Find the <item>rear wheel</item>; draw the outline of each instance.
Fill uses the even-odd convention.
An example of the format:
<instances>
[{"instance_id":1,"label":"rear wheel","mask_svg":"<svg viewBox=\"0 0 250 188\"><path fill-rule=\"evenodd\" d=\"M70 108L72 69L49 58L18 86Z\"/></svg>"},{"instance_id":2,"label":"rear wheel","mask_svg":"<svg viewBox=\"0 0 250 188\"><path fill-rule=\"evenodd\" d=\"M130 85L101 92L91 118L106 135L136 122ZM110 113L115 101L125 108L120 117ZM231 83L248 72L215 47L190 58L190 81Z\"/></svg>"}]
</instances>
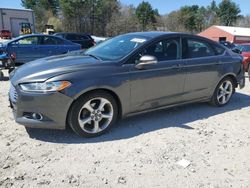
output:
<instances>
[{"instance_id":1,"label":"rear wheel","mask_svg":"<svg viewBox=\"0 0 250 188\"><path fill-rule=\"evenodd\" d=\"M4 79L4 75L2 71L0 69L0 80L3 80Z\"/></svg>"},{"instance_id":2,"label":"rear wheel","mask_svg":"<svg viewBox=\"0 0 250 188\"><path fill-rule=\"evenodd\" d=\"M227 104L230 100L235 90L235 87L233 82L231 78L227 77L226 77L219 83L215 90L213 95L212 100L211 102L216 106L223 106Z\"/></svg>"},{"instance_id":3,"label":"rear wheel","mask_svg":"<svg viewBox=\"0 0 250 188\"><path fill-rule=\"evenodd\" d=\"M90 93L79 98L73 105L69 113L68 122L72 129L79 135L85 137L93 137L98 136L108 131L116 121L118 113L118 110L116 102L113 97L109 93L100 91L101 92Z\"/></svg>"}]
</instances>

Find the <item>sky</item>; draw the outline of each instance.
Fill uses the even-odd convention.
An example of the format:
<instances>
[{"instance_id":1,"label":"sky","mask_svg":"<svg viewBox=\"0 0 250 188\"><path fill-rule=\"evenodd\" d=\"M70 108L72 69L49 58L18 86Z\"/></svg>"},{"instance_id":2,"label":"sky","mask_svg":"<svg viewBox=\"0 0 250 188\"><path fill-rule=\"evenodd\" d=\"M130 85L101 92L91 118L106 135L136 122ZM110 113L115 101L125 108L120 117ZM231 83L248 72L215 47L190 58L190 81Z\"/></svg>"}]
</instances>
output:
<instances>
[{"instance_id":1,"label":"sky","mask_svg":"<svg viewBox=\"0 0 250 188\"><path fill-rule=\"evenodd\" d=\"M154 9L158 9L159 13L162 14L166 14L174 10L176 10L185 5L191 5L196 4L200 6L206 6L210 4L211 2L211 0L164 0L145 0L147 1L152 5ZM0 8L23 8L21 5L21 0L0 0ZM243 15L245 15L250 14L250 1L248 0L234 0L234 2L240 6L242 12L240 13ZM130 5L131 4L135 6L136 6L143 1L141 0L120 0L121 3ZM221 0L216 0L217 4L221 2Z\"/></svg>"}]
</instances>

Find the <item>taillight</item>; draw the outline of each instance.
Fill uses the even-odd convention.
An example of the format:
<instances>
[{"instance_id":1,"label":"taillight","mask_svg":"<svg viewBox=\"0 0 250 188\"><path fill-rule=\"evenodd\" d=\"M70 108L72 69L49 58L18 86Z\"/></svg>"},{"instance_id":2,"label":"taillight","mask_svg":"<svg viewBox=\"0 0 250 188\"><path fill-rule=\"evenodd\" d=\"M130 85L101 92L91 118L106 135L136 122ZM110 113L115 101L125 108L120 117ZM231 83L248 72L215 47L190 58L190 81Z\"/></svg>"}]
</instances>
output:
<instances>
[{"instance_id":1,"label":"taillight","mask_svg":"<svg viewBox=\"0 0 250 188\"><path fill-rule=\"evenodd\" d=\"M12 60L15 60L16 58L16 54L14 53L13 52L10 56Z\"/></svg>"}]
</instances>

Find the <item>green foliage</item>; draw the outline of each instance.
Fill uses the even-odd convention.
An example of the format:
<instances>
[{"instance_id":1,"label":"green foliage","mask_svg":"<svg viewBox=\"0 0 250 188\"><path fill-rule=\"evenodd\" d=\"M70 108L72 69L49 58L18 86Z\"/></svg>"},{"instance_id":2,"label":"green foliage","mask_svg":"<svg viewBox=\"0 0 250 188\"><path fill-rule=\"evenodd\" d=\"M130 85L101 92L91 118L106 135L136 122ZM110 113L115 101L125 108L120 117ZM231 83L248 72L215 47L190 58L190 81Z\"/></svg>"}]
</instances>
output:
<instances>
[{"instance_id":1,"label":"green foliage","mask_svg":"<svg viewBox=\"0 0 250 188\"><path fill-rule=\"evenodd\" d=\"M199 7L198 5L188 6L181 7L180 10L177 11L178 23L184 25L185 29L190 32L195 33L200 32L210 26L217 24L228 26L233 25L236 23L237 19L241 18L240 14L239 16L240 11L239 7L235 3L230 0L223 0L217 7L217 5L215 1L211 2L210 6L206 7Z\"/></svg>"},{"instance_id":2,"label":"green foliage","mask_svg":"<svg viewBox=\"0 0 250 188\"><path fill-rule=\"evenodd\" d=\"M21 2L22 6L28 9L32 9L36 6L37 2L37 0L21 0Z\"/></svg>"},{"instance_id":3,"label":"green foliage","mask_svg":"<svg viewBox=\"0 0 250 188\"><path fill-rule=\"evenodd\" d=\"M59 6L59 0L22 0L21 2L23 7L30 9L37 9L41 8L47 10L47 11L51 11L54 15L57 13Z\"/></svg>"},{"instance_id":4,"label":"green foliage","mask_svg":"<svg viewBox=\"0 0 250 188\"><path fill-rule=\"evenodd\" d=\"M136 15L141 25L141 29L144 31L145 31L147 26L149 26L149 24L150 24L154 25L152 24L156 23L156 17L159 16L158 10L153 10L153 9L150 3L142 1L144 2L140 3L136 9Z\"/></svg>"},{"instance_id":5,"label":"green foliage","mask_svg":"<svg viewBox=\"0 0 250 188\"><path fill-rule=\"evenodd\" d=\"M112 17L112 15L117 13L118 11L119 13L119 2L116 0L73 0L75 1L69 0L60 0L60 5L63 18L63 22L65 26L65 30L68 31L84 32L89 33L100 35L105 35L106 33L106 26L110 21Z\"/></svg>"},{"instance_id":6,"label":"green foliage","mask_svg":"<svg viewBox=\"0 0 250 188\"><path fill-rule=\"evenodd\" d=\"M57 0L22 0L22 6L24 6L26 8L34 10L36 23L36 29L38 32L42 32L44 28L44 25L46 25L50 17L57 16L57 15L59 8L59 1Z\"/></svg>"},{"instance_id":7,"label":"green foliage","mask_svg":"<svg viewBox=\"0 0 250 188\"><path fill-rule=\"evenodd\" d=\"M199 6L198 5L194 5L192 6L185 6L180 9L178 17L179 22L184 25L186 29L192 32L196 30L196 15L199 8Z\"/></svg>"},{"instance_id":8,"label":"green foliage","mask_svg":"<svg viewBox=\"0 0 250 188\"><path fill-rule=\"evenodd\" d=\"M238 5L230 0L223 0L219 5L217 12L218 18L220 19L220 23L227 26L231 26L236 22L238 18L241 18L241 16L239 15L241 11Z\"/></svg>"},{"instance_id":9,"label":"green foliage","mask_svg":"<svg viewBox=\"0 0 250 188\"><path fill-rule=\"evenodd\" d=\"M159 15L158 10L153 8L150 3L143 1L136 7L123 5L117 0L22 0L22 6L26 8L33 9L35 13L37 31L43 32L44 25L49 24L53 24L57 31L76 32L88 33L103 36L112 36L124 33L136 31L157 30L155 29L162 30L186 32L198 33L212 25L241 25L239 26L249 25L249 17L244 17L240 16L240 10L238 5L231 0L223 0L218 6L215 0L212 0L210 5L206 7L196 5L188 6L184 6L177 10L171 12L167 15Z\"/></svg>"}]
</instances>

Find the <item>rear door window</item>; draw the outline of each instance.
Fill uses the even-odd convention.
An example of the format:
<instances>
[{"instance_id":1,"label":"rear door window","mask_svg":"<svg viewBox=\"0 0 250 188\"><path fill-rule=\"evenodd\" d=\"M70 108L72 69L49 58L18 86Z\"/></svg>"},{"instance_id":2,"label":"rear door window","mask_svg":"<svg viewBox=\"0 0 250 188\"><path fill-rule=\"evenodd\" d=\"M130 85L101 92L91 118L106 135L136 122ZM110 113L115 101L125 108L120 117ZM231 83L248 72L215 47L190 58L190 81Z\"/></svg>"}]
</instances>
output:
<instances>
[{"instance_id":1,"label":"rear door window","mask_svg":"<svg viewBox=\"0 0 250 188\"><path fill-rule=\"evenodd\" d=\"M54 37L46 36L43 38L43 43L41 44L46 45L59 45L64 43L62 39Z\"/></svg>"},{"instance_id":2,"label":"rear door window","mask_svg":"<svg viewBox=\"0 0 250 188\"><path fill-rule=\"evenodd\" d=\"M184 48L186 47L186 49L184 49L183 48L184 56L183 58L196 58L207 57L216 55L215 52L210 45L210 44L204 41L196 39L186 39L186 45L187 46L183 45Z\"/></svg>"},{"instance_id":3,"label":"rear door window","mask_svg":"<svg viewBox=\"0 0 250 188\"><path fill-rule=\"evenodd\" d=\"M66 39L71 40L79 40L79 39L78 35L74 34L68 34L66 37Z\"/></svg>"}]
</instances>

